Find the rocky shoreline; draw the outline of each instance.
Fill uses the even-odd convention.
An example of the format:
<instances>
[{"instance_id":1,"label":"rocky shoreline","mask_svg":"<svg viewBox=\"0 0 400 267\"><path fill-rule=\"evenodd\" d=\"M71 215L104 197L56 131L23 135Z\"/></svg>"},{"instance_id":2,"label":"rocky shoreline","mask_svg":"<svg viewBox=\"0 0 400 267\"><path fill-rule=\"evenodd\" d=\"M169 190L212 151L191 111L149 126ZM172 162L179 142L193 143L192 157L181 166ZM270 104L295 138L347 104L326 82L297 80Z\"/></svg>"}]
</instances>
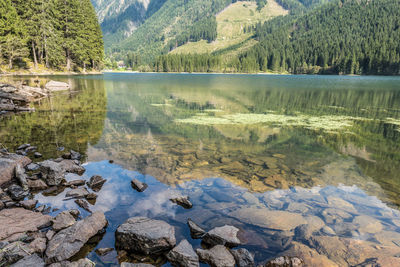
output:
<instances>
[{"instance_id":1,"label":"rocky shoreline","mask_svg":"<svg viewBox=\"0 0 400 267\"><path fill-rule=\"evenodd\" d=\"M95 263L86 258L76 259L76 255L93 239L105 233L108 222L103 212L91 212L91 207L107 180L98 175L94 175L87 181L78 179L66 182L65 177L70 172L81 176L86 170L80 163L81 156L78 152L72 151L65 153L59 158L34 163L31 158L38 159L39 154L33 146L25 144L18 147L15 154L2 149L0 153L0 266L43 266L62 267L67 266L82 267L95 266ZM152 257L162 255L174 266L199 266L201 262L214 266L255 266L254 256L245 248L233 249L242 244L238 236L239 229L233 226L227 225L206 231L189 218L187 224L193 239L202 239L203 248L195 250L186 238L178 243L175 236L175 228L166 222L145 217L131 217L118 227L115 233L116 240L115 245L121 265L126 267L139 266L155 266L150 264L124 262L125 256L132 253ZM54 217L47 214L57 211L51 207L38 204L38 201L33 199L33 193L55 194L67 187L72 189L66 193L66 201L74 200L77 205L76 209L62 211ZM302 266L302 260L298 258L280 257L261 266ZM193 205L187 196L178 196L170 201L189 210ZM134 179L131 186L140 193L144 191L148 186ZM102 248L95 251L99 255L104 255L114 250L114 248ZM79 207L91 213L83 219Z\"/></svg>"},{"instance_id":2,"label":"rocky shoreline","mask_svg":"<svg viewBox=\"0 0 400 267\"><path fill-rule=\"evenodd\" d=\"M30 108L30 104L48 96L53 92L56 91L66 90L70 89L70 85L66 83L53 81L49 81L43 88L39 87L34 87L26 85L18 85L4 84L0 83L0 115L6 114L10 112L14 113L17 112L27 112L34 111L34 108Z\"/></svg>"}]
</instances>

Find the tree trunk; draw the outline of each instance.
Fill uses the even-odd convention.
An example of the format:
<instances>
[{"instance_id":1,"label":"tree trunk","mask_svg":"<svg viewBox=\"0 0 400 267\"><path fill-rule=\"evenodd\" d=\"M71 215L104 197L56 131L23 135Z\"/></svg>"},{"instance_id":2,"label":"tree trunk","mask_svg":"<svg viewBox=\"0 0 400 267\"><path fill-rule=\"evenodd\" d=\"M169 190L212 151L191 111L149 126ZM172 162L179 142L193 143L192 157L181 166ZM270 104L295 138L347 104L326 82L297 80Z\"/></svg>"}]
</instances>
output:
<instances>
[{"instance_id":1,"label":"tree trunk","mask_svg":"<svg viewBox=\"0 0 400 267\"><path fill-rule=\"evenodd\" d=\"M13 66L13 58L11 55L9 58L9 69L11 70Z\"/></svg>"},{"instance_id":2,"label":"tree trunk","mask_svg":"<svg viewBox=\"0 0 400 267\"><path fill-rule=\"evenodd\" d=\"M32 41L32 50L34 61L34 67L37 68L37 64L38 65L36 52L35 45L34 41Z\"/></svg>"},{"instance_id":3,"label":"tree trunk","mask_svg":"<svg viewBox=\"0 0 400 267\"><path fill-rule=\"evenodd\" d=\"M45 60L46 68L49 68L48 56L47 45L47 39L45 36L44 41L45 39L44 46Z\"/></svg>"},{"instance_id":4,"label":"tree trunk","mask_svg":"<svg viewBox=\"0 0 400 267\"><path fill-rule=\"evenodd\" d=\"M71 63L70 52L68 48L66 51L67 68L67 71L70 71L71 69Z\"/></svg>"},{"instance_id":5,"label":"tree trunk","mask_svg":"<svg viewBox=\"0 0 400 267\"><path fill-rule=\"evenodd\" d=\"M86 73L86 62L83 62L83 72Z\"/></svg>"}]
</instances>

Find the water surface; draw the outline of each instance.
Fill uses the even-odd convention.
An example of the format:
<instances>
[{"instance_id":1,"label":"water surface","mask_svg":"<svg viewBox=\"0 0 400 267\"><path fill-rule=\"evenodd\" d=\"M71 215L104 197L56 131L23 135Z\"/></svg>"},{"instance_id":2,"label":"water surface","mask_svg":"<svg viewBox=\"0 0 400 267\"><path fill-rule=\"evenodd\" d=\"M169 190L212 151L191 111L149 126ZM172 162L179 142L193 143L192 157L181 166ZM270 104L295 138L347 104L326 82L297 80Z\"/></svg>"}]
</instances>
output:
<instances>
[{"instance_id":1,"label":"water surface","mask_svg":"<svg viewBox=\"0 0 400 267\"><path fill-rule=\"evenodd\" d=\"M146 216L167 221L176 227L177 240L188 239L196 249L201 246L200 241L191 239L185 220L190 217L207 230L226 224L234 225L241 229L240 238L259 263L279 254L311 255L320 264L355 265L371 261L389 266L395 263L400 252L400 198L400 78L391 77L290 76L239 75L144 74L106 74L102 76L52 77L73 84L73 91L59 93L52 98L41 100L35 113L0 118L0 144L13 150L22 142L37 146L45 158L55 158L63 154L56 147L78 150L85 155L86 179L97 173L108 179L92 209L104 211L109 222L106 234L84 252L101 266L112 266L118 263L116 251L101 258L93 252L94 247L114 247L114 230L131 216ZM63 201L67 189L59 195L48 197L39 194L35 196L40 202L62 210L76 208L74 201ZM188 194L195 206L187 210L170 202L169 198L182 194ZM142 194L130 188L130 180L134 177L149 184L149 188ZM307 236L298 229L303 223L311 227L311 233ZM143 261L140 255L129 255L129 261ZM161 258L144 261L155 261L160 266L167 263ZM72 175L67 179L77 179Z\"/></svg>"}]
</instances>

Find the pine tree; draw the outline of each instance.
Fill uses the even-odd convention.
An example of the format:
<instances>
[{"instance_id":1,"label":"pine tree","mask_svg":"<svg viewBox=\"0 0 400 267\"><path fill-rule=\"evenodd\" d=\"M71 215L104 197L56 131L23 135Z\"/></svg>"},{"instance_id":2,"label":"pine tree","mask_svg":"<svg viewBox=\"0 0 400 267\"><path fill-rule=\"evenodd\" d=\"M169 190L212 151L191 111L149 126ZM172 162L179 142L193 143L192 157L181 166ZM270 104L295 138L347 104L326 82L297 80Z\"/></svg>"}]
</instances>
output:
<instances>
[{"instance_id":1,"label":"pine tree","mask_svg":"<svg viewBox=\"0 0 400 267\"><path fill-rule=\"evenodd\" d=\"M25 57L27 55L26 40L26 30L22 22L10 0L2 0L0 3L0 58L5 57L8 61L8 65L10 69L12 69L14 60L16 59Z\"/></svg>"}]
</instances>

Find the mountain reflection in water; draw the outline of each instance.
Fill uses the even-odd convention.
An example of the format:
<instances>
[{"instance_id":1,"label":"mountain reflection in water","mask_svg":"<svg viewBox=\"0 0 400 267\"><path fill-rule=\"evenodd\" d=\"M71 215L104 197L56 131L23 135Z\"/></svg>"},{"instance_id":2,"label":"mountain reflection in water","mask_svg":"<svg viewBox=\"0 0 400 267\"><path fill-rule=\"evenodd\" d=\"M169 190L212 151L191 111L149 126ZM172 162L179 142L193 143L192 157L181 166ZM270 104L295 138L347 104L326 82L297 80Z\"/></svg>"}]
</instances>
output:
<instances>
[{"instance_id":1,"label":"mountain reflection in water","mask_svg":"<svg viewBox=\"0 0 400 267\"><path fill-rule=\"evenodd\" d=\"M211 178L187 181L175 186L168 186L151 176L127 170L118 165L103 161L87 163L83 178L88 179L91 175L99 174L108 179L98 197L95 205L90 208L94 211L104 211L109 222L106 234L96 247L114 247L114 230L131 216L144 216L164 220L175 226L178 240L185 238L189 240L195 248L200 247L199 241L191 239L186 222L189 217L207 230L227 224L234 225L240 229L240 237L246 248L255 253L255 259L260 262L269 257L279 254L305 254L314 253L313 257L319 262L330 263L334 267L334 262L340 266L353 265L375 257L382 263L397 259L393 256L400 254L400 212L389 207L374 196L370 196L357 186L344 186L346 185L305 188L295 187L284 190L275 190L262 193L253 193L222 178ZM40 194L35 197L41 202L61 210L77 208L73 200L64 201L66 192L71 189L67 189L62 193L56 196L45 197ZM101 266L109 266L118 262L115 253L101 257L90 251L89 257ZM187 210L172 203L169 199L181 195L189 195L194 205L192 209ZM133 177L149 184L149 188L141 194L130 188L130 182ZM75 175L69 175L69 180L76 179Z\"/></svg>"},{"instance_id":2,"label":"mountain reflection in water","mask_svg":"<svg viewBox=\"0 0 400 267\"><path fill-rule=\"evenodd\" d=\"M12 150L24 143L34 144L46 159L60 157L64 152L56 150L60 146L82 152L87 169L84 178L88 179L92 175L101 175L108 180L99 194L95 205L90 209L104 211L109 221L107 232L78 255L82 257L87 254L101 266L114 266L117 262L117 251L101 257L93 252L95 247L114 247L114 230L129 217L137 215L165 220L176 227L177 240L188 239L195 248L201 247L199 241L191 239L185 222L189 217L209 231L213 227L231 224L241 229L240 236L246 248L255 253L256 262L261 262L279 254L300 256L313 266L351 266L363 264L400 267L400 215L398 210L400 203L400 77L289 76L241 75L107 74L102 76L49 77L56 80L70 81L74 86L71 92L58 94L36 105L37 112L0 119L0 143ZM35 195L40 202L61 210L78 208L73 201L64 201L66 191L56 196ZM189 195L194 205L192 209L186 210L170 202L168 198L181 194ZM149 189L139 194L130 187L130 180L134 177L149 184ZM165 259L161 258L155 259L157 267L165 264ZM141 256L137 255L132 261L141 261ZM112 160L117 164L109 164L106 160ZM71 174L67 179L78 179Z\"/></svg>"}]
</instances>

